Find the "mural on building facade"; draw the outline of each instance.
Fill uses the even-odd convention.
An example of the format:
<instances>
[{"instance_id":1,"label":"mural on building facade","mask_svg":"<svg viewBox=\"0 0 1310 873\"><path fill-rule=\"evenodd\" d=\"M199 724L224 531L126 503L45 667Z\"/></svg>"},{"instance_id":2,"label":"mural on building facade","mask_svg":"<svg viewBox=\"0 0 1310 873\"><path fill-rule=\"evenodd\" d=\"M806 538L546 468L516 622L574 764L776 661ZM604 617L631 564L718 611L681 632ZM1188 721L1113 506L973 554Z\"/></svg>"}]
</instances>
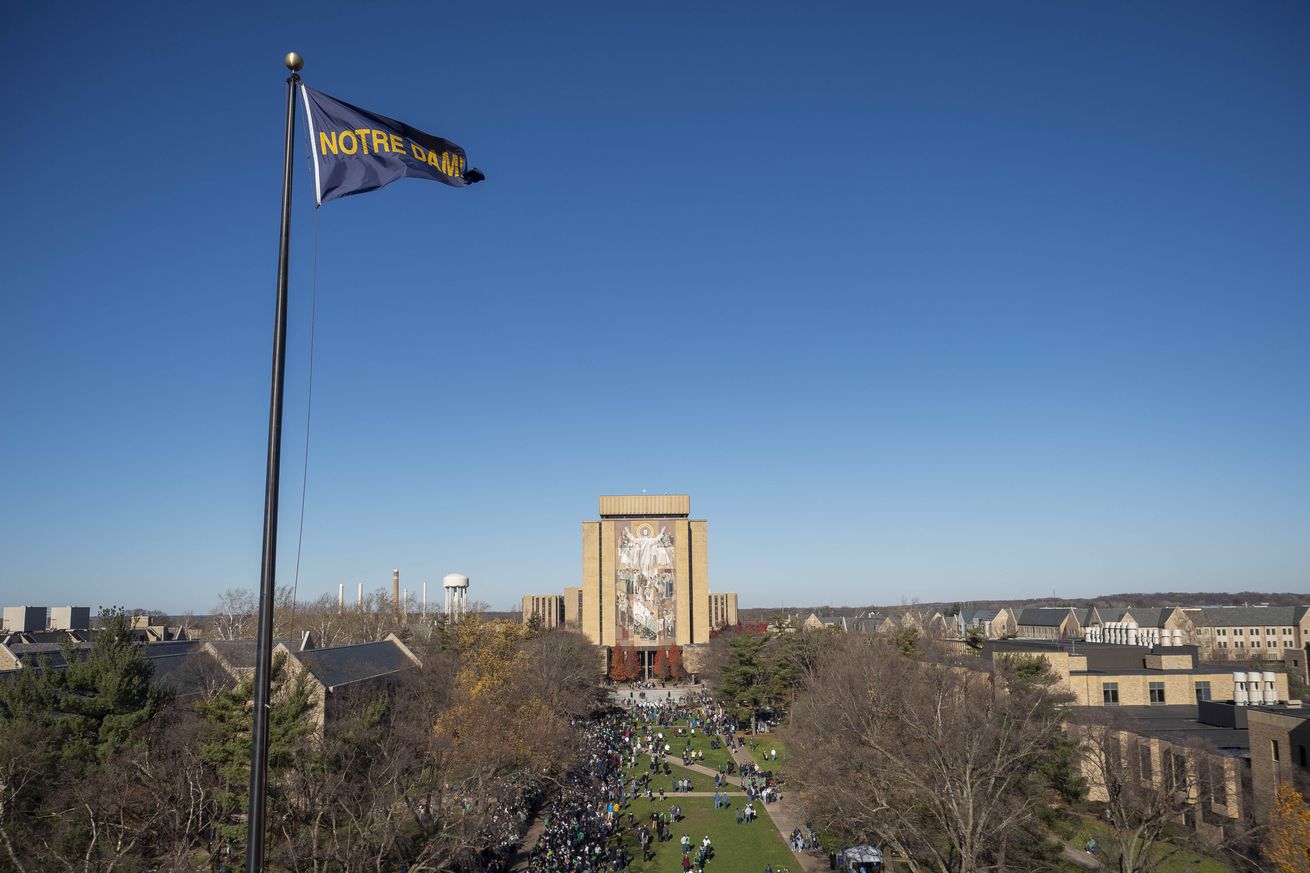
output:
<instances>
[{"instance_id":1,"label":"mural on building facade","mask_svg":"<svg viewBox=\"0 0 1310 873\"><path fill-rule=\"evenodd\" d=\"M651 520L616 522L615 540L617 553L615 562L616 576L616 637L619 645L654 646L673 645L675 640L675 553L673 532L663 523Z\"/></svg>"}]
</instances>

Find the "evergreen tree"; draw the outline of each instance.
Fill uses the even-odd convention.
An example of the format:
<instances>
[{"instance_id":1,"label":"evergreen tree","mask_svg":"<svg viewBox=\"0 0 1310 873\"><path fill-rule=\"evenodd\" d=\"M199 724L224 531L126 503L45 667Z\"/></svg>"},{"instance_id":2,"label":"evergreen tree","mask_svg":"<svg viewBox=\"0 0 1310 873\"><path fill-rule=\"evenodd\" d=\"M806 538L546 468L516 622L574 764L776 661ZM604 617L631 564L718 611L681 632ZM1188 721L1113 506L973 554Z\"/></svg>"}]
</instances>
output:
<instances>
[{"instance_id":1,"label":"evergreen tree","mask_svg":"<svg viewBox=\"0 0 1310 873\"><path fill-rule=\"evenodd\" d=\"M201 745L201 756L217 776L216 798L218 809L216 828L221 839L227 841L242 841L246 832L244 815L248 807L254 682L253 675L234 689L221 691L211 700L198 705L197 710L207 723L206 739ZM278 776L293 766L304 767L310 764L305 755L304 740L315 730L310 715L313 707L303 672L289 680L285 656L275 657L271 677L273 694L269 717L268 769L270 823L285 806L277 790Z\"/></svg>"},{"instance_id":2,"label":"evergreen tree","mask_svg":"<svg viewBox=\"0 0 1310 873\"><path fill-rule=\"evenodd\" d=\"M77 774L133 744L133 732L154 717L170 699L167 691L151 684L153 668L132 641L130 619L121 608L109 608L99 612L103 628L95 634L90 651L79 650L66 643L62 653L68 667L56 670L47 661L20 671L10 680L0 684L0 729L12 729L12 724L19 721L39 725L52 742L57 765L64 774Z\"/></svg>"},{"instance_id":3,"label":"evergreen tree","mask_svg":"<svg viewBox=\"0 0 1310 873\"><path fill-rule=\"evenodd\" d=\"M756 713L766 705L771 705L775 698L772 675L764 663L763 652L766 642L765 637L751 633L738 633L730 639L728 661L723 667L716 694L733 713L740 725L749 720L754 731Z\"/></svg>"}]
</instances>

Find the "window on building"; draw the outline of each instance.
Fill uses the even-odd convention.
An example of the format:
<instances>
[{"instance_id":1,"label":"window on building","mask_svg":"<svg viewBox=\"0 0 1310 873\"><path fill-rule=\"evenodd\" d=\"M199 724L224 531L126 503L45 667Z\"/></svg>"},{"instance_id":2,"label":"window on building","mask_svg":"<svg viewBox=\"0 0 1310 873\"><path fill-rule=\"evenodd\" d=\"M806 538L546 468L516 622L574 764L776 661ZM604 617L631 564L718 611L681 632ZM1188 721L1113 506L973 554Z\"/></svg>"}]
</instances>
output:
<instances>
[{"instance_id":1,"label":"window on building","mask_svg":"<svg viewBox=\"0 0 1310 873\"><path fill-rule=\"evenodd\" d=\"M1226 641L1219 641L1218 646L1220 648L1227 648L1228 646L1228 642Z\"/></svg>"},{"instance_id":2,"label":"window on building","mask_svg":"<svg viewBox=\"0 0 1310 873\"><path fill-rule=\"evenodd\" d=\"M1244 629L1240 628L1234 628L1234 636L1244 636Z\"/></svg>"},{"instance_id":3,"label":"window on building","mask_svg":"<svg viewBox=\"0 0 1310 873\"><path fill-rule=\"evenodd\" d=\"M1280 755L1279 742L1276 740L1271 740L1272 760L1276 762L1280 761Z\"/></svg>"},{"instance_id":4,"label":"window on building","mask_svg":"<svg viewBox=\"0 0 1310 873\"><path fill-rule=\"evenodd\" d=\"M1119 691L1117 682L1105 682L1103 685L1103 704L1109 706L1114 706L1119 704Z\"/></svg>"},{"instance_id":5,"label":"window on building","mask_svg":"<svg viewBox=\"0 0 1310 873\"><path fill-rule=\"evenodd\" d=\"M1276 632L1276 628L1265 628L1265 635L1274 635Z\"/></svg>"},{"instance_id":6,"label":"window on building","mask_svg":"<svg viewBox=\"0 0 1310 873\"><path fill-rule=\"evenodd\" d=\"M1227 636L1227 630L1222 628L1216 630L1216 636Z\"/></svg>"},{"instance_id":7,"label":"window on building","mask_svg":"<svg viewBox=\"0 0 1310 873\"><path fill-rule=\"evenodd\" d=\"M1251 641L1251 648L1260 648L1262 645L1260 640L1256 639Z\"/></svg>"},{"instance_id":8,"label":"window on building","mask_svg":"<svg viewBox=\"0 0 1310 873\"><path fill-rule=\"evenodd\" d=\"M1151 705L1161 705L1165 704L1165 691L1163 682L1149 682L1149 700Z\"/></svg>"},{"instance_id":9,"label":"window on building","mask_svg":"<svg viewBox=\"0 0 1310 873\"><path fill-rule=\"evenodd\" d=\"M1208 681L1196 681L1195 688L1196 698L1198 702L1211 700L1211 683Z\"/></svg>"},{"instance_id":10,"label":"window on building","mask_svg":"<svg viewBox=\"0 0 1310 873\"><path fill-rule=\"evenodd\" d=\"M1234 648L1244 648L1245 646L1244 641L1240 640L1236 640L1234 644Z\"/></svg>"},{"instance_id":11,"label":"window on building","mask_svg":"<svg viewBox=\"0 0 1310 873\"><path fill-rule=\"evenodd\" d=\"M1251 628L1249 633L1253 636L1257 636L1259 633L1259 629L1257 628Z\"/></svg>"}]
</instances>

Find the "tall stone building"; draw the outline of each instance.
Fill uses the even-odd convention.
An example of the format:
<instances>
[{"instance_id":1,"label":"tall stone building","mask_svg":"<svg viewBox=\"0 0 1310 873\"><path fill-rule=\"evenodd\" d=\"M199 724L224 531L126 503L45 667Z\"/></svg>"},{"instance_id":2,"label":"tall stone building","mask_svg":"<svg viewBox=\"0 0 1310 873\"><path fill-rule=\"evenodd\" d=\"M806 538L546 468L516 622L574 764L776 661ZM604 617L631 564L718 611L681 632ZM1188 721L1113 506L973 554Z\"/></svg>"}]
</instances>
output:
<instances>
[{"instance_id":1,"label":"tall stone building","mask_svg":"<svg viewBox=\"0 0 1310 873\"><path fill-rule=\"evenodd\" d=\"M580 630L593 644L606 650L628 646L636 650L645 675L650 676L657 651L671 647L684 647L684 666L694 673L697 662L697 647L707 644L712 630L737 623L737 594L709 592L707 521L691 519L689 495L622 495L599 497L599 520L582 522L582 586L565 588L561 595L530 595L523 598L523 621L544 613L542 624L549 627L560 624Z\"/></svg>"},{"instance_id":2,"label":"tall stone building","mask_svg":"<svg viewBox=\"0 0 1310 873\"><path fill-rule=\"evenodd\" d=\"M599 520L582 522L582 581L579 608L579 628L594 645L605 647L632 646L649 672L657 650L671 646L695 647L707 644L713 628L736 622L736 594L719 595L717 614L712 612L709 582L706 520L691 519L689 495L621 495L599 497Z\"/></svg>"},{"instance_id":3,"label":"tall stone building","mask_svg":"<svg viewBox=\"0 0 1310 873\"><path fill-rule=\"evenodd\" d=\"M553 628L562 625L565 621L565 599L560 595L543 594L545 595L525 595L522 599L522 619L525 624L535 617L539 620L542 627L547 628Z\"/></svg>"}]
</instances>

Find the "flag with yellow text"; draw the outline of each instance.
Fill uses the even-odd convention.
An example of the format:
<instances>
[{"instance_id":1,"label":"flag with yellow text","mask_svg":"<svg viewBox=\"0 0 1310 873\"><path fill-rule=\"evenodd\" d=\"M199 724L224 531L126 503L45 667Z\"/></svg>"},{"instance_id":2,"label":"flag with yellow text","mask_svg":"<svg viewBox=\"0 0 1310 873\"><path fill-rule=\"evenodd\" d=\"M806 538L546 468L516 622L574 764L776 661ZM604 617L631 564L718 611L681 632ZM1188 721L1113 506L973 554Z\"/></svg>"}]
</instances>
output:
<instances>
[{"instance_id":1,"label":"flag with yellow text","mask_svg":"<svg viewBox=\"0 0 1310 873\"><path fill-rule=\"evenodd\" d=\"M302 85L301 89L306 109L313 160L316 200L318 204L354 194L375 190L403 177L435 180L456 187L464 187L483 178L481 172L468 166L464 149L448 140L422 132L403 123L340 101Z\"/></svg>"}]
</instances>

